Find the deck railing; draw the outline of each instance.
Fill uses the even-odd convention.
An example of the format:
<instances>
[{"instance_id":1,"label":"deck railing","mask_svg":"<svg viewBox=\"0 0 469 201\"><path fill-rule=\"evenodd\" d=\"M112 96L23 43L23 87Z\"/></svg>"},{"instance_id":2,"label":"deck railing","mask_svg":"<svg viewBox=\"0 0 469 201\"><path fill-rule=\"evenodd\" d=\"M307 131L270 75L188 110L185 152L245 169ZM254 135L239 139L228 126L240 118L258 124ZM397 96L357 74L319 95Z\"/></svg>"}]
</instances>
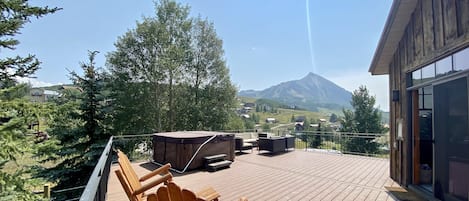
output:
<instances>
[{"instance_id":1,"label":"deck railing","mask_svg":"<svg viewBox=\"0 0 469 201\"><path fill-rule=\"evenodd\" d=\"M152 154L152 142L151 138L152 134L145 134L143 135L134 135L114 136L110 138L96 166L95 167L91 176L79 200L82 201L105 201L106 197L108 180L110 172L110 168L113 161L113 150L120 149L126 152L131 159L140 159L147 160Z\"/></svg>"},{"instance_id":2,"label":"deck railing","mask_svg":"<svg viewBox=\"0 0 469 201\"><path fill-rule=\"evenodd\" d=\"M302 132L280 132L270 133L274 136L279 135L292 135L296 137L296 141L295 146L297 150L314 151L324 151L342 154L349 154L371 156L388 158L389 139L387 134L361 133L330 132L318 131L304 131ZM91 200L98 201L102 201L106 200L107 185L111 164L113 160L113 149L120 149L127 153L131 160L150 160L153 148L151 134L137 135L115 136L111 137L107 143L101 156L80 198L80 201L87 201ZM255 130L250 131L228 131L234 133L238 136L257 138L258 134Z\"/></svg>"},{"instance_id":3,"label":"deck railing","mask_svg":"<svg viewBox=\"0 0 469 201\"><path fill-rule=\"evenodd\" d=\"M103 151L98 162L95 167L81 196L79 200L82 201L105 201L106 199L108 179L109 177L110 169L112 158L112 153L113 137L110 138Z\"/></svg>"},{"instance_id":4,"label":"deck railing","mask_svg":"<svg viewBox=\"0 0 469 201\"><path fill-rule=\"evenodd\" d=\"M296 146L297 149L303 149L308 151L319 150L344 154L362 155L367 156L387 158L389 157L389 135L378 133L360 133L338 132L310 131L304 131L302 132L297 132L290 134L297 137Z\"/></svg>"}]
</instances>

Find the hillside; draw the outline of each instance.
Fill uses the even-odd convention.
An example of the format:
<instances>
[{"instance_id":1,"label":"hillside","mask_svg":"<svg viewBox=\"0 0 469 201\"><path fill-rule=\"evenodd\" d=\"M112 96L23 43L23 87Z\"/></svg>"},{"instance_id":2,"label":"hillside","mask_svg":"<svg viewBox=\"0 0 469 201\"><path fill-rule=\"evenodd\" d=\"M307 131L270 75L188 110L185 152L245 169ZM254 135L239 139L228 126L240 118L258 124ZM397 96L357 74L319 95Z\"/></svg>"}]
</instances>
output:
<instances>
[{"instance_id":1,"label":"hillside","mask_svg":"<svg viewBox=\"0 0 469 201\"><path fill-rule=\"evenodd\" d=\"M285 82L260 91L248 90L239 92L239 96L268 99L274 100L287 105L307 109L313 111L319 111L321 108L325 108L335 110L339 110L344 107L349 108L352 94L348 91L328 80L320 76L313 73L310 73L302 79Z\"/></svg>"}]
</instances>

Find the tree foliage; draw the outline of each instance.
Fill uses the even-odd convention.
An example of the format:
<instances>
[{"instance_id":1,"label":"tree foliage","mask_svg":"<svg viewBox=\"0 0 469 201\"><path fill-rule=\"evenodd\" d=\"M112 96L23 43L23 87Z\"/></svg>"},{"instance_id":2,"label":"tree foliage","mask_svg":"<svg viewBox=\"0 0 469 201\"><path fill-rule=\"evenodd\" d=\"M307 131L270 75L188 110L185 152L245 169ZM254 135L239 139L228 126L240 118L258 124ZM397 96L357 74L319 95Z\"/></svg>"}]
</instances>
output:
<instances>
[{"instance_id":1,"label":"tree foliage","mask_svg":"<svg viewBox=\"0 0 469 201\"><path fill-rule=\"evenodd\" d=\"M376 102L375 97L370 95L366 87L364 86L360 86L359 89L355 90L352 95L352 99L351 104L354 110L343 109L344 117L341 121L342 127L341 132L366 133L370 133L379 134L383 132L384 128L381 122L381 114L379 111L379 109L374 107ZM351 152L366 153L378 153L378 143L376 143L373 137L367 137L365 138L353 138L348 141L346 145L346 149Z\"/></svg>"},{"instance_id":2,"label":"tree foliage","mask_svg":"<svg viewBox=\"0 0 469 201\"><path fill-rule=\"evenodd\" d=\"M104 87L104 73L100 72L95 66L94 59L97 52L89 52L89 63L82 63L81 66L85 75L81 76L74 72L71 73L71 77L75 85L80 87L83 91L76 100L69 96L70 100L59 106L52 124L50 131L58 144L54 155L49 155L49 160L55 160L59 159L57 165L44 171L42 175L57 183L56 189L60 189L74 187L86 184L95 166L110 135L105 116L106 102L103 95ZM68 195L70 199L78 195Z\"/></svg>"},{"instance_id":3,"label":"tree foliage","mask_svg":"<svg viewBox=\"0 0 469 201\"><path fill-rule=\"evenodd\" d=\"M0 48L4 48L14 50L16 45L20 42L13 37L18 34L20 29L28 22L31 17L39 18L50 13L54 13L59 8L38 7L29 5L26 0L2 0L0 3L1 18L0 27ZM16 81L15 80L16 77L28 77L34 74L35 71L39 68L40 62L36 59L34 55L29 55L25 57L17 56L0 59L0 88L7 88L15 85Z\"/></svg>"},{"instance_id":4,"label":"tree foliage","mask_svg":"<svg viewBox=\"0 0 469 201\"><path fill-rule=\"evenodd\" d=\"M189 18L189 8L173 1L163 0L156 4L156 16L151 18L144 18L142 22L138 22L136 28L119 37L115 45L117 50L107 55L108 67L112 77L112 96L114 107L114 126L116 134L141 133L181 130L223 130L232 112L236 90L230 80L228 69L223 57L222 41L217 37L213 24L200 18Z\"/></svg>"},{"instance_id":5,"label":"tree foliage","mask_svg":"<svg viewBox=\"0 0 469 201\"><path fill-rule=\"evenodd\" d=\"M18 85L16 81L18 77L31 77L39 67L40 63L32 54L25 57L18 56L12 57L0 58L0 143L1 147L0 152L0 200L41 200L39 196L33 194L31 189L34 184L34 179L30 178L31 167L20 166L17 162L18 156L30 155L35 151L36 147L33 142L35 137L28 131L27 127L30 123L38 121L38 117L42 115L45 108L34 103L32 103L23 98L28 91L28 86L24 85ZM0 3L1 16L0 27L0 48L14 50L19 43L14 37L24 25L32 17L38 18L58 10L58 8L54 8L30 6L26 0L2 0ZM14 163L16 167L16 171L12 172L6 171L4 168L7 163Z\"/></svg>"},{"instance_id":6,"label":"tree foliage","mask_svg":"<svg viewBox=\"0 0 469 201\"><path fill-rule=\"evenodd\" d=\"M332 113L329 120L332 124L333 123L337 122L338 118L336 114L334 113Z\"/></svg>"}]
</instances>

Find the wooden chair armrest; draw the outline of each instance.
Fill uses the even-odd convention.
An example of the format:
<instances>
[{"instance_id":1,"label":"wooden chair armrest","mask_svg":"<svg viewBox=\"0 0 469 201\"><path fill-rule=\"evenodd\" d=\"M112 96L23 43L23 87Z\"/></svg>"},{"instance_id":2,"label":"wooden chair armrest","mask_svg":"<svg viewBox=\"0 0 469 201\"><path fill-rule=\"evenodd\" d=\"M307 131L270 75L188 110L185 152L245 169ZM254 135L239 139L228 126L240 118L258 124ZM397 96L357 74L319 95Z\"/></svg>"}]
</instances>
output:
<instances>
[{"instance_id":1,"label":"wooden chair armrest","mask_svg":"<svg viewBox=\"0 0 469 201\"><path fill-rule=\"evenodd\" d=\"M208 187L196 193L197 197L202 198L204 200L218 200L216 199L220 197L220 195L216 190L211 187Z\"/></svg>"},{"instance_id":2,"label":"wooden chair armrest","mask_svg":"<svg viewBox=\"0 0 469 201\"><path fill-rule=\"evenodd\" d=\"M163 166L143 176L139 179L140 182L144 181L156 175L163 173L168 173L171 166L169 163L168 163Z\"/></svg>"},{"instance_id":3,"label":"wooden chair armrest","mask_svg":"<svg viewBox=\"0 0 469 201\"><path fill-rule=\"evenodd\" d=\"M135 190L132 194L132 195L136 195L140 194L157 185L171 179L173 174L169 173L161 177L144 185L140 188Z\"/></svg>"}]
</instances>

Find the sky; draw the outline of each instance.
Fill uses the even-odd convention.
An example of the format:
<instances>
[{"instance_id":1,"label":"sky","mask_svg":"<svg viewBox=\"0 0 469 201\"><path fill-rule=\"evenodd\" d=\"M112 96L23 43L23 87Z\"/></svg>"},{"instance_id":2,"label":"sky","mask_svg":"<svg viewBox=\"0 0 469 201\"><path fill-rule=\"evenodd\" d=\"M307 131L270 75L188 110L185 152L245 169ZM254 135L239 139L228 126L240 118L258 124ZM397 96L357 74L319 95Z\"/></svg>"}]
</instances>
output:
<instances>
[{"instance_id":1,"label":"sky","mask_svg":"<svg viewBox=\"0 0 469 201\"><path fill-rule=\"evenodd\" d=\"M223 41L225 56L233 83L241 90L253 89L261 90L280 83L301 78L312 72L332 81L351 92L364 84L376 98L378 108L389 112L389 99L388 76L371 76L368 70L392 3L392 0L295 0L291 1L279 0L262 1L242 0L231 1L209 0L179 0L180 3L189 5L191 9L191 16L201 16L213 22L218 35ZM70 83L69 72L74 71L80 73L80 62L87 61L88 50L100 52L96 59L96 66L106 68L106 54L115 50L114 44L118 38L128 31L135 28L137 21L141 21L143 17L155 17L155 6L153 1L95 0L50 0L46 1L32 0L30 4L62 8L62 10L38 19L33 19L20 30L21 34L15 37L21 42L14 51L0 49L0 58L7 56L34 54L42 62L41 69L36 72L36 79L27 81L36 86Z\"/></svg>"}]
</instances>

